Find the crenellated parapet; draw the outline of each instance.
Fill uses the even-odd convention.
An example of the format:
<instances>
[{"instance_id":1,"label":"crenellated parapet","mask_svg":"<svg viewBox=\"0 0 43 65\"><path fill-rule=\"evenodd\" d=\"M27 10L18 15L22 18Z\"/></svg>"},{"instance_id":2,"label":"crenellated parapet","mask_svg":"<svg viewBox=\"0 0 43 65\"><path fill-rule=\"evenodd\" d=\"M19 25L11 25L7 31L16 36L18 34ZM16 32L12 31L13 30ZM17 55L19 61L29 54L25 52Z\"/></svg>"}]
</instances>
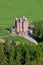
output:
<instances>
[{"instance_id":1,"label":"crenellated parapet","mask_svg":"<svg viewBox=\"0 0 43 65\"><path fill-rule=\"evenodd\" d=\"M11 33L13 34L22 35L30 33L32 34L33 32L32 26L29 24L29 20L25 17L24 16L20 18L15 17L17 18L14 19L14 28L11 29ZM30 28L30 29L29 30L29 28Z\"/></svg>"},{"instance_id":2,"label":"crenellated parapet","mask_svg":"<svg viewBox=\"0 0 43 65\"><path fill-rule=\"evenodd\" d=\"M16 31L15 32L19 34L21 34L28 33L28 29L29 23L28 19L24 17L20 18L15 18L14 21Z\"/></svg>"}]
</instances>

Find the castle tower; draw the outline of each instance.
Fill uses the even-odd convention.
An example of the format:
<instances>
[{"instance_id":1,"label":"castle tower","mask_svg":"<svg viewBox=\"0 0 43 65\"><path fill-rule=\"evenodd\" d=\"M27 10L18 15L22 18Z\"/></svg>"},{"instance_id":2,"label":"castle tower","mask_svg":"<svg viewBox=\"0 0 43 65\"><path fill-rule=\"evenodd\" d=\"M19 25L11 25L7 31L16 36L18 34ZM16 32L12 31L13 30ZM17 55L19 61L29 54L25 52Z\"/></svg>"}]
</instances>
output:
<instances>
[{"instance_id":1,"label":"castle tower","mask_svg":"<svg viewBox=\"0 0 43 65\"><path fill-rule=\"evenodd\" d=\"M15 27L16 31L15 32L22 35L23 34L27 34L28 32L28 24L29 26L27 18L23 17L24 18L22 18L17 19L16 17L15 22Z\"/></svg>"},{"instance_id":2,"label":"castle tower","mask_svg":"<svg viewBox=\"0 0 43 65\"><path fill-rule=\"evenodd\" d=\"M19 23L17 18L16 17L14 23L15 21L15 25L16 33L19 33L19 27L20 29L19 24Z\"/></svg>"},{"instance_id":3,"label":"castle tower","mask_svg":"<svg viewBox=\"0 0 43 65\"><path fill-rule=\"evenodd\" d=\"M19 28L20 26L19 31L22 32L22 18L20 18L18 22L19 22Z\"/></svg>"},{"instance_id":4,"label":"castle tower","mask_svg":"<svg viewBox=\"0 0 43 65\"><path fill-rule=\"evenodd\" d=\"M24 20L23 18L24 23L23 28L24 26L24 32L27 33L28 31L29 22L28 21L26 17Z\"/></svg>"}]
</instances>

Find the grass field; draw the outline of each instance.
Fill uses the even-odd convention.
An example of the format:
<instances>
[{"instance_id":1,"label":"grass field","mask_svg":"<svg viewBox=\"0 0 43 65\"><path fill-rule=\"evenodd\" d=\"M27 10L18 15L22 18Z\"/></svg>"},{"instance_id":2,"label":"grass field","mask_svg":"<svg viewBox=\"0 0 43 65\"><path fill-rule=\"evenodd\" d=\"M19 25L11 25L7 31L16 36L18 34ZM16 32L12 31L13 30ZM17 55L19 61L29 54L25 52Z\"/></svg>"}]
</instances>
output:
<instances>
[{"instance_id":1,"label":"grass field","mask_svg":"<svg viewBox=\"0 0 43 65\"><path fill-rule=\"evenodd\" d=\"M36 20L43 20L43 0L0 0L0 28L11 27L13 25L13 21L15 17L20 17L25 16L30 20L28 21L32 22ZM0 36L7 35L8 34L9 35L8 31L4 30L6 29L1 29L3 30L0 30Z\"/></svg>"},{"instance_id":2,"label":"grass field","mask_svg":"<svg viewBox=\"0 0 43 65\"><path fill-rule=\"evenodd\" d=\"M13 20L15 17L19 17L26 16L31 22L37 20L43 20L43 0L0 0L0 25L6 26L4 25L11 26L13 25Z\"/></svg>"},{"instance_id":3,"label":"grass field","mask_svg":"<svg viewBox=\"0 0 43 65\"><path fill-rule=\"evenodd\" d=\"M8 42L13 41L13 44L15 40L16 44L19 44L20 43L32 45L37 45L33 43L23 37L19 36L7 36L5 37L4 37L1 39L0 40L6 40L7 42L10 41Z\"/></svg>"}]
</instances>

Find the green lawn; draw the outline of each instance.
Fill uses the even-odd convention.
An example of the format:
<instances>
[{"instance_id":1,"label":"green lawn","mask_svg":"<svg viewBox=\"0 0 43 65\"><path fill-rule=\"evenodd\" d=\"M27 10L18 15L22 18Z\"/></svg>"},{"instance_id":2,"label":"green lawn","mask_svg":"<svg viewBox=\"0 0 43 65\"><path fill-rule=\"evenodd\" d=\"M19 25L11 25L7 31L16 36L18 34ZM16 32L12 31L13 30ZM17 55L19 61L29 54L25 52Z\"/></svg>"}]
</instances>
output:
<instances>
[{"instance_id":1,"label":"green lawn","mask_svg":"<svg viewBox=\"0 0 43 65\"><path fill-rule=\"evenodd\" d=\"M28 18L30 22L32 22L36 20L43 20L43 0L0 0L0 28L3 27L1 28L5 28L13 26L14 21L13 23L13 21L15 17L20 17L24 16ZM0 36L6 35L9 34L8 31L4 30L1 31L0 29Z\"/></svg>"},{"instance_id":2,"label":"green lawn","mask_svg":"<svg viewBox=\"0 0 43 65\"><path fill-rule=\"evenodd\" d=\"M3 25L3 26L7 25L8 26L12 26L13 24L13 20L15 17L19 17L26 16L30 21L31 22L37 20L43 20L43 0L0 0L0 26Z\"/></svg>"},{"instance_id":3,"label":"green lawn","mask_svg":"<svg viewBox=\"0 0 43 65\"><path fill-rule=\"evenodd\" d=\"M10 34L7 30L3 29L1 30L0 31L0 38L2 38L6 36L10 36Z\"/></svg>"}]
</instances>

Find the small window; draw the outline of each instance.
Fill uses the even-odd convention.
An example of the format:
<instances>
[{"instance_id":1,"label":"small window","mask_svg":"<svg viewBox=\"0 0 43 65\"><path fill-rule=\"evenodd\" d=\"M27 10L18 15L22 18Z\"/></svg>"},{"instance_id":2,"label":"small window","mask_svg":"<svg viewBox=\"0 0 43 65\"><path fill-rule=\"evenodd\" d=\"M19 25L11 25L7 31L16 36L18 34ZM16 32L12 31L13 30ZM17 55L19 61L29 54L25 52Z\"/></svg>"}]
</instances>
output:
<instances>
[{"instance_id":1,"label":"small window","mask_svg":"<svg viewBox=\"0 0 43 65\"><path fill-rule=\"evenodd\" d=\"M23 20L22 22L22 29L23 27Z\"/></svg>"},{"instance_id":2,"label":"small window","mask_svg":"<svg viewBox=\"0 0 43 65\"><path fill-rule=\"evenodd\" d=\"M30 29L31 29L31 27L27 28Z\"/></svg>"}]
</instances>

